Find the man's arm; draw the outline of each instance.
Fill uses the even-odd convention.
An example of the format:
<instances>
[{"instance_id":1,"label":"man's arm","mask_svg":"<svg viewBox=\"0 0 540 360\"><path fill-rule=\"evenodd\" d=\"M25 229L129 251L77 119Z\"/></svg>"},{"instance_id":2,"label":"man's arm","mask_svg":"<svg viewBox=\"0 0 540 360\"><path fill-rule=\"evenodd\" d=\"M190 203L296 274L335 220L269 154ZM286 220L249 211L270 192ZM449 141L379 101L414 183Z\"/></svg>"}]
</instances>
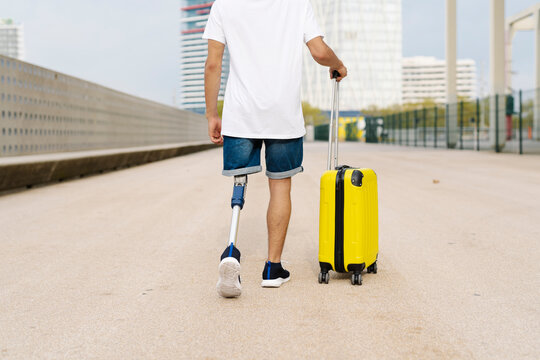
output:
<instances>
[{"instance_id":1,"label":"man's arm","mask_svg":"<svg viewBox=\"0 0 540 360\"><path fill-rule=\"evenodd\" d=\"M208 122L208 133L212 142L216 144L223 144L223 139L221 135L221 120L219 117L217 109L218 96L221 82L222 60L225 47L225 44L214 40L208 40L208 56L205 65L205 89L206 111L206 115Z\"/></svg>"},{"instance_id":2,"label":"man's arm","mask_svg":"<svg viewBox=\"0 0 540 360\"><path fill-rule=\"evenodd\" d=\"M344 65L342 61L338 58L331 48L323 41L322 37L319 36L314 38L307 42L307 45L314 60L321 65L330 67L330 77L332 77L333 71L337 70L341 76L336 79L340 81L347 76L347 69Z\"/></svg>"}]
</instances>

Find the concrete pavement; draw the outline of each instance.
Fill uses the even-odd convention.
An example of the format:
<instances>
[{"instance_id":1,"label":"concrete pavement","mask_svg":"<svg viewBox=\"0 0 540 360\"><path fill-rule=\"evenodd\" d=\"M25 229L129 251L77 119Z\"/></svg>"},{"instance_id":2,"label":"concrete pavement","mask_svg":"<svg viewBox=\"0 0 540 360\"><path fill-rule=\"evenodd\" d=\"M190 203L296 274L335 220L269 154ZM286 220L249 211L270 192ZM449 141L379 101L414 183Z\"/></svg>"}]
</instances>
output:
<instances>
[{"instance_id":1,"label":"concrete pavement","mask_svg":"<svg viewBox=\"0 0 540 360\"><path fill-rule=\"evenodd\" d=\"M242 212L238 246L242 252L242 297L232 300L218 297L215 290L218 257L226 243L230 218L231 179L221 177L221 148L96 176L4 195L0 200L0 359L246 359L265 358L304 359L357 358L380 359L476 359L540 358L540 201L540 158L532 156L420 149L347 143L340 148L341 163L374 168L379 176L380 219L379 274L365 274L362 287L353 287L348 276L332 274L329 285L317 284L318 210L319 178L327 162L324 142L305 145L305 171L293 179L293 213L284 255L284 266L291 271L291 281L279 289L262 289L259 285L266 254L265 204L268 198L266 179L262 173L249 178L246 206Z\"/></svg>"}]
</instances>

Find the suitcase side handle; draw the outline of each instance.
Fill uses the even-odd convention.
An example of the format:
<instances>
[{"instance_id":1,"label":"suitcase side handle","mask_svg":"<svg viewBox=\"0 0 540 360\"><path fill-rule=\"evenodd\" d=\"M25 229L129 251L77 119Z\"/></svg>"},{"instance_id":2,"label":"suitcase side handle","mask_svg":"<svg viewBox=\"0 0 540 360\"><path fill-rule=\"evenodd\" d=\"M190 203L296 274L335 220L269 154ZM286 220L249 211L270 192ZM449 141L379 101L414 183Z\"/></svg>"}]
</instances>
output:
<instances>
[{"instance_id":1,"label":"suitcase side handle","mask_svg":"<svg viewBox=\"0 0 540 360\"><path fill-rule=\"evenodd\" d=\"M334 69L332 76L333 81L334 85L332 93L332 101L330 118L329 131L329 140L328 151L327 166L327 170L332 170L332 148L334 148L333 155L333 161L334 169L338 168L338 144L339 140L338 136L339 122L339 83L337 79L340 75L338 71Z\"/></svg>"}]
</instances>

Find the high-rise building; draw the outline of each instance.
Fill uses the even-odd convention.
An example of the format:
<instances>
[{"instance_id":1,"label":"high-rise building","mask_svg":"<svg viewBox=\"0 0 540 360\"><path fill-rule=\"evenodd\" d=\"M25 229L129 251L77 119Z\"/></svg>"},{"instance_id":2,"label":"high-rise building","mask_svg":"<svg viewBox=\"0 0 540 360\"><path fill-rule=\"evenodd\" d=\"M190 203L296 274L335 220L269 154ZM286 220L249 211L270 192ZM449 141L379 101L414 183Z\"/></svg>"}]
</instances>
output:
<instances>
[{"instance_id":1,"label":"high-rise building","mask_svg":"<svg viewBox=\"0 0 540 360\"><path fill-rule=\"evenodd\" d=\"M401 0L311 0L317 20L326 36L325 40L348 67L349 75L341 84L340 108L344 110L361 110L373 105L383 107L401 103L401 87L402 35ZM331 85L328 71L314 62L307 50L304 56L304 66L302 99L323 110L328 110L331 104Z\"/></svg>"},{"instance_id":2,"label":"high-rise building","mask_svg":"<svg viewBox=\"0 0 540 360\"><path fill-rule=\"evenodd\" d=\"M24 60L25 53L24 50L24 28L22 24L18 24L14 23L12 19L0 19L0 54L21 60Z\"/></svg>"},{"instance_id":3,"label":"high-rise building","mask_svg":"<svg viewBox=\"0 0 540 360\"><path fill-rule=\"evenodd\" d=\"M204 83L204 70L206 58L208 53L207 48L207 40L203 40L202 37L209 15L213 1L205 0L181 0L181 15L180 44L181 48L180 59L180 79L179 102L180 108L204 114L205 110ZM218 100L223 100L224 96L225 85L228 77L229 67L229 59L228 52L225 51L223 62L221 84Z\"/></svg>"},{"instance_id":4,"label":"high-rise building","mask_svg":"<svg viewBox=\"0 0 540 360\"><path fill-rule=\"evenodd\" d=\"M403 103L416 103L424 101L426 99L431 99L438 103L446 103L446 61L437 59L434 57L417 57L403 58ZM471 59L461 59L457 61L457 92L459 97L463 97L471 99L476 98L477 94L477 88L476 65L475 61Z\"/></svg>"}]
</instances>

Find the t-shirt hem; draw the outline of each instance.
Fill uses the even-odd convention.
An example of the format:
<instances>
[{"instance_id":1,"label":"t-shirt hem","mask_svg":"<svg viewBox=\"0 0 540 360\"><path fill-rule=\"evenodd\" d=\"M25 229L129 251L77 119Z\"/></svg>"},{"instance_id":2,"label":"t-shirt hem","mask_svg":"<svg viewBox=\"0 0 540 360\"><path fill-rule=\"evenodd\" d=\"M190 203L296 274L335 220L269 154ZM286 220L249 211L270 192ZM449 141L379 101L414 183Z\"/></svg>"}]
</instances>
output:
<instances>
[{"instance_id":1,"label":"t-shirt hem","mask_svg":"<svg viewBox=\"0 0 540 360\"><path fill-rule=\"evenodd\" d=\"M216 36L212 36L204 35L203 34L202 39L210 40L214 40L219 42L225 45L226 45L226 41L225 38L218 37Z\"/></svg>"},{"instance_id":2,"label":"t-shirt hem","mask_svg":"<svg viewBox=\"0 0 540 360\"><path fill-rule=\"evenodd\" d=\"M296 134L266 134L240 133L222 131L222 135L227 136L240 138L255 139L294 139L302 137L306 135L306 131L304 128L304 131L300 133Z\"/></svg>"},{"instance_id":3,"label":"t-shirt hem","mask_svg":"<svg viewBox=\"0 0 540 360\"><path fill-rule=\"evenodd\" d=\"M305 43L307 43L317 37L320 37L324 39L325 35L321 33L317 34L310 35L305 37Z\"/></svg>"}]
</instances>

